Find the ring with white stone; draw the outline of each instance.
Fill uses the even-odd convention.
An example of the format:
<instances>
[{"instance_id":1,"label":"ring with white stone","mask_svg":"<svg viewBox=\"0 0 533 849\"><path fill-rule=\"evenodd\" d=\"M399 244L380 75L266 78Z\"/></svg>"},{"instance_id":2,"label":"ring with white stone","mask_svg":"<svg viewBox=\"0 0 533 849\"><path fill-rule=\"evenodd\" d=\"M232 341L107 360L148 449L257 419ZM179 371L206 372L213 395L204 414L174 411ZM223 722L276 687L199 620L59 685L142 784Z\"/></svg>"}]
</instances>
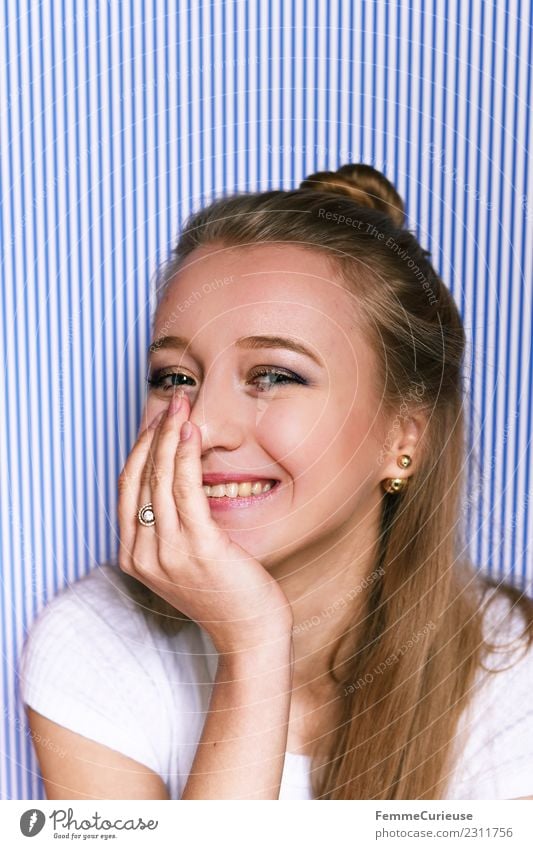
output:
<instances>
[{"instance_id":1,"label":"ring with white stone","mask_svg":"<svg viewBox=\"0 0 533 849\"><path fill-rule=\"evenodd\" d=\"M155 525L155 518L153 510L153 506L151 502L150 502L143 505L139 510L137 516L138 520L141 525L149 527Z\"/></svg>"}]
</instances>

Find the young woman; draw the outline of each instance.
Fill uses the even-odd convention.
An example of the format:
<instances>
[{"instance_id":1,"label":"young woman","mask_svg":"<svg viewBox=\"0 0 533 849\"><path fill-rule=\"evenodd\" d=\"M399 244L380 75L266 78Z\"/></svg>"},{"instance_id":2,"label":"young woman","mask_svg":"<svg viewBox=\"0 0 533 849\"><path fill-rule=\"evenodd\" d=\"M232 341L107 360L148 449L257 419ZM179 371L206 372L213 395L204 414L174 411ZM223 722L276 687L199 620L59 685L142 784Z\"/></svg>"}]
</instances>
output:
<instances>
[{"instance_id":1,"label":"young woman","mask_svg":"<svg viewBox=\"0 0 533 849\"><path fill-rule=\"evenodd\" d=\"M465 450L462 370L466 335L454 300L404 221L403 203L387 178L361 163L311 175L296 191L272 191L221 198L189 219L169 263L161 270L149 357L149 387L141 430L119 478L119 565L105 564L62 592L41 614L25 645L20 684L49 798L306 799L374 799L533 798L533 720L529 692L533 662L533 617L531 599L484 577L466 558L463 525Z\"/></svg>"}]
</instances>

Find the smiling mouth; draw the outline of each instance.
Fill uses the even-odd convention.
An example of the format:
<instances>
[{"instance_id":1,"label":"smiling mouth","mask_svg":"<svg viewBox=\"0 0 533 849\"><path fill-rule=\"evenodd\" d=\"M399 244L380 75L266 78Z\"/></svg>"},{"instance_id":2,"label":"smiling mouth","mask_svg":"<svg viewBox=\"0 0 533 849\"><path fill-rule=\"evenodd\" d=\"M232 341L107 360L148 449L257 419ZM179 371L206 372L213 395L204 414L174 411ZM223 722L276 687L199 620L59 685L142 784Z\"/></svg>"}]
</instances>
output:
<instances>
[{"instance_id":1,"label":"smiling mouth","mask_svg":"<svg viewBox=\"0 0 533 849\"><path fill-rule=\"evenodd\" d=\"M217 510L222 509L246 508L254 505L263 504L272 497L276 495L281 485L280 480L261 481L261 491L242 495L238 492L234 495L230 494L222 494L222 489L226 490L226 486L217 485L208 488L215 491L214 496L206 493L210 507ZM235 492L235 484L230 492ZM203 486L204 492L207 488L206 485Z\"/></svg>"},{"instance_id":2,"label":"smiling mouth","mask_svg":"<svg viewBox=\"0 0 533 849\"><path fill-rule=\"evenodd\" d=\"M243 498L254 498L258 497L274 488L278 481L274 479L268 480L261 480L242 482L232 482L208 485L204 484L203 489L207 497L212 498L226 498L230 499Z\"/></svg>"}]
</instances>

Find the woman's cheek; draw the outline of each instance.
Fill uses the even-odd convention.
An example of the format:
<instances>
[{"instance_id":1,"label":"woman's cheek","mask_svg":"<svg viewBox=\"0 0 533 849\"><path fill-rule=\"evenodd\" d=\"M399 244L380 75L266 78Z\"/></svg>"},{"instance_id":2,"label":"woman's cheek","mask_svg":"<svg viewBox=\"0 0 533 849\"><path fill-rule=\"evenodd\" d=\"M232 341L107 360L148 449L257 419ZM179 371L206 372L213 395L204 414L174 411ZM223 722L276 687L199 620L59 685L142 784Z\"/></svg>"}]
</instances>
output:
<instances>
[{"instance_id":1,"label":"woman's cheek","mask_svg":"<svg viewBox=\"0 0 533 849\"><path fill-rule=\"evenodd\" d=\"M285 403L280 400L264 411L257 427L256 438L268 451L271 456L285 466L285 458L288 465L305 461L305 465L309 465L310 459L316 460L319 455L328 451L330 444L334 440L338 423L327 417L324 407L297 406L294 401Z\"/></svg>"}]
</instances>

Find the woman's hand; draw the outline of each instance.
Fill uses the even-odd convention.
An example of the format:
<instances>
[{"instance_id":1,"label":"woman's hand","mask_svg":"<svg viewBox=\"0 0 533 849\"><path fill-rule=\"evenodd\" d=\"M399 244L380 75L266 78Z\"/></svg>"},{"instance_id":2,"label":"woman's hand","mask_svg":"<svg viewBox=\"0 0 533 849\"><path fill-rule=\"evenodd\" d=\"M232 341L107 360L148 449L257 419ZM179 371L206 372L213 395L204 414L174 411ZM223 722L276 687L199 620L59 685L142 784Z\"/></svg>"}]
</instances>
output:
<instances>
[{"instance_id":1,"label":"woman's hand","mask_svg":"<svg viewBox=\"0 0 533 849\"><path fill-rule=\"evenodd\" d=\"M201 448L201 431L190 421L191 434L188 438L180 438L180 428L190 415L189 401L183 392L179 390L164 413L158 415L139 436L119 477L118 514L120 529L119 565L122 571L136 578L207 631L220 654L270 647L275 651L275 640L292 632L292 609L280 586L261 564L227 535L212 518L207 497L202 487ZM150 527L142 526L136 517L139 507L152 501L156 524Z\"/></svg>"}]
</instances>

